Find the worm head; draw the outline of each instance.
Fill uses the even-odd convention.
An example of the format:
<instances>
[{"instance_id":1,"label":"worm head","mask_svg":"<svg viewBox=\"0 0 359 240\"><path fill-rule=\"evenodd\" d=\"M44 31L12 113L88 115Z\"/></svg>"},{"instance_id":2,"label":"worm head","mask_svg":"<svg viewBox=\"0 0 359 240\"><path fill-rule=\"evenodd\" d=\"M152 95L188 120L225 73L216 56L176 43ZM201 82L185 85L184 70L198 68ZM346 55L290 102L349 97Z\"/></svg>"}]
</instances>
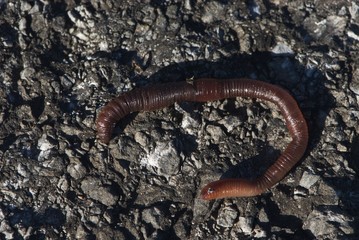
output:
<instances>
[{"instance_id":1,"label":"worm head","mask_svg":"<svg viewBox=\"0 0 359 240\"><path fill-rule=\"evenodd\" d=\"M208 184L201 190L200 198L204 200L210 200L218 198L222 198L220 193L223 186L222 186L223 181L221 180L217 181L215 181Z\"/></svg>"},{"instance_id":2,"label":"worm head","mask_svg":"<svg viewBox=\"0 0 359 240\"><path fill-rule=\"evenodd\" d=\"M256 182L244 179L224 179L212 182L211 182L202 189L200 197L205 200L209 200L222 198L233 197L246 197L253 196L257 195L261 193L260 189L257 187Z\"/></svg>"}]
</instances>

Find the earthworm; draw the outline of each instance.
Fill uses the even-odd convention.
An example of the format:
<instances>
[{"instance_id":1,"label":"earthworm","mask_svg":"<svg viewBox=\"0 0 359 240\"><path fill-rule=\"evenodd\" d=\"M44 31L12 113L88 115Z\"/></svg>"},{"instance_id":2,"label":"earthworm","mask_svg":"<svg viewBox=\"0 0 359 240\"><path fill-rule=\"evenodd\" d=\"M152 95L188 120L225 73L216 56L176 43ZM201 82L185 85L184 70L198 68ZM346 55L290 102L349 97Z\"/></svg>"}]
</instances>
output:
<instances>
[{"instance_id":1,"label":"earthworm","mask_svg":"<svg viewBox=\"0 0 359 240\"><path fill-rule=\"evenodd\" d=\"M133 90L123 94L109 102L100 112L97 121L98 139L106 145L110 140L115 123L128 114L132 112L151 110L162 108L171 105L176 102L188 101L201 102L218 100L228 98L241 97L256 98L265 100L273 103L277 105L283 116L287 127L292 139L284 151L279 157L262 175L255 179L224 179L212 182L206 185L201 191L200 198L207 200L231 197L247 197L259 195L283 179L302 157L306 149L308 142L308 130L306 122L300 109L293 97L287 91L280 87L262 81L247 79L214 79L210 78L193 80L193 83L182 82L166 84Z\"/></svg>"}]
</instances>

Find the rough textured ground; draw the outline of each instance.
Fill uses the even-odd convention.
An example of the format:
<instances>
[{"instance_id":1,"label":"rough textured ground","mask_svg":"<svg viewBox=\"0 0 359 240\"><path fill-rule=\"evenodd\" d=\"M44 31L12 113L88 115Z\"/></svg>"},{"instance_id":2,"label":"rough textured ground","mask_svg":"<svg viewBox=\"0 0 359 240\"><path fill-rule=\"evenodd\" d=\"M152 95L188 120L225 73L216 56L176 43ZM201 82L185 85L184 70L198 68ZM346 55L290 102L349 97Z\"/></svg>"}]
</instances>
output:
<instances>
[{"instance_id":1,"label":"rough textured ground","mask_svg":"<svg viewBox=\"0 0 359 240\"><path fill-rule=\"evenodd\" d=\"M358 182L359 160L359 5L356 1L296 0L291 1L273 0L225 1L175 1L117 1L113 0L21 1L0 0L0 238L31 239L304 239L359 239L359 186ZM120 122L109 146L101 145L96 139L94 124L98 110L114 96L137 87L164 82L173 82L200 77L230 78L235 77L249 77L279 85L289 90L301 107L310 127L310 144L303 161L282 181L268 192L258 197L204 202L197 197L202 185L210 181L225 177L253 177L261 173L279 154L290 140L279 111L270 104L261 101L241 98L207 103L181 103L161 110L130 115Z\"/></svg>"}]
</instances>

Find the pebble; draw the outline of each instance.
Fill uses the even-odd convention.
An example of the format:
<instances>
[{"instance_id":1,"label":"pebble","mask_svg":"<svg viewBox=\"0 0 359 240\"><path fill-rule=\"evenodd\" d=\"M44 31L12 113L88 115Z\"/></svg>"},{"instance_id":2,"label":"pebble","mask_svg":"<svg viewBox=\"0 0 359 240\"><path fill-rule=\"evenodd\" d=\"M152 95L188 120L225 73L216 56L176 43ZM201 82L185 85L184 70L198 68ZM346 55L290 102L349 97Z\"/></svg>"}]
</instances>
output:
<instances>
[{"instance_id":1,"label":"pebble","mask_svg":"<svg viewBox=\"0 0 359 240\"><path fill-rule=\"evenodd\" d=\"M324 19L316 19L315 17L309 18L308 18L304 21L304 25L308 32L317 39L322 38L328 38L327 41L328 41L334 36L339 36L343 34L343 30L345 27L347 23L347 19L348 18L339 16L331 15L332 16L328 16Z\"/></svg>"},{"instance_id":2,"label":"pebble","mask_svg":"<svg viewBox=\"0 0 359 240\"><path fill-rule=\"evenodd\" d=\"M92 177L86 177L81 183L81 188L83 192L91 198L98 201L107 206L110 206L115 205L118 199L118 196L115 196L108 187L104 187L100 179Z\"/></svg>"},{"instance_id":3,"label":"pebble","mask_svg":"<svg viewBox=\"0 0 359 240\"><path fill-rule=\"evenodd\" d=\"M224 16L224 5L219 2L215 1L212 1L205 5L205 8L201 17L201 21L208 24L221 18Z\"/></svg>"},{"instance_id":4,"label":"pebble","mask_svg":"<svg viewBox=\"0 0 359 240\"><path fill-rule=\"evenodd\" d=\"M54 147L54 146L49 140L47 135L45 133L38 141L38 148L40 151L38 158L39 160L43 160L47 159L50 155L51 151Z\"/></svg>"},{"instance_id":5,"label":"pebble","mask_svg":"<svg viewBox=\"0 0 359 240\"><path fill-rule=\"evenodd\" d=\"M173 141L168 143L162 142L157 143L156 147L147 155L140 160L140 163L158 174L163 176L168 177L177 173L178 173L181 160L181 158L175 145Z\"/></svg>"},{"instance_id":6,"label":"pebble","mask_svg":"<svg viewBox=\"0 0 359 240\"><path fill-rule=\"evenodd\" d=\"M14 231L7 220L2 220L5 218L0 216L0 233L4 235L5 239L14 239L15 232ZM2 214L2 211L1 212Z\"/></svg>"},{"instance_id":7,"label":"pebble","mask_svg":"<svg viewBox=\"0 0 359 240\"><path fill-rule=\"evenodd\" d=\"M199 120L197 120L189 115L190 114L184 114L183 118L182 119L181 126L188 134L192 134L193 135L198 133L198 128L200 125L198 121Z\"/></svg>"},{"instance_id":8,"label":"pebble","mask_svg":"<svg viewBox=\"0 0 359 240\"><path fill-rule=\"evenodd\" d=\"M251 235L253 229L253 225L254 219L251 217L244 217L240 216L238 220L238 224L241 231L246 235Z\"/></svg>"},{"instance_id":9,"label":"pebble","mask_svg":"<svg viewBox=\"0 0 359 240\"><path fill-rule=\"evenodd\" d=\"M320 178L320 176L312 173L311 171L305 171L303 174L301 179L299 183L300 186L305 188L308 189L316 183Z\"/></svg>"},{"instance_id":10,"label":"pebble","mask_svg":"<svg viewBox=\"0 0 359 240\"><path fill-rule=\"evenodd\" d=\"M358 67L354 69L353 68L352 78L349 86L351 91L352 91L357 95L359 95L359 67ZM358 40L359 42L359 38L358 36Z\"/></svg>"},{"instance_id":11,"label":"pebble","mask_svg":"<svg viewBox=\"0 0 359 240\"><path fill-rule=\"evenodd\" d=\"M227 116L222 119L223 120L218 121L219 124L223 125L224 128L226 128L227 132L231 132L232 131L239 126L241 122L237 116Z\"/></svg>"},{"instance_id":12,"label":"pebble","mask_svg":"<svg viewBox=\"0 0 359 240\"><path fill-rule=\"evenodd\" d=\"M294 53L290 46L289 46L285 43L277 43L277 45L272 49L272 53L274 54L281 55L293 55Z\"/></svg>"},{"instance_id":13,"label":"pebble","mask_svg":"<svg viewBox=\"0 0 359 240\"><path fill-rule=\"evenodd\" d=\"M70 175L71 177L75 179L80 179L87 175L85 174L87 173L86 169L80 161L79 159L75 158L71 158L71 164L67 166L67 171Z\"/></svg>"},{"instance_id":14,"label":"pebble","mask_svg":"<svg viewBox=\"0 0 359 240\"><path fill-rule=\"evenodd\" d=\"M347 33L348 37L353 39L355 41L359 41L359 34L358 34L353 31L349 30Z\"/></svg>"},{"instance_id":15,"label":"pebble","mask_svg":"<svg viewBox=\"0 0 359 240\"><path fill-rule=\"evenodd\" d=\"M77 226L75 235L76 239L88 239L88 234L85 228L82 224L81 224Z\"/></svg>"},{"instance_id":16,"label":"pebble","mask_svg":"<svg viewBox=\"0 0 359 240\"><path fill-rule=\"evenodd\" d=\"M27 79L31 79L31 77L33 77L35 73L35 69L30 67L28 67L26 68L20 72L20 75L21 79L25 80Z\"/></svg>"},{"instance_id":17,"label":"pebble","mask_svg":"<svg viewBox=\"0 0 359 240\"><path fill-rule=\"evenodd\" d=\"M47 239L60 238L97 239L174 239L223 239L254 238L292 239L307 233L317 239L358 238L355 231L359 196L356 184L355 152L358 132L359 72L358 68L359 14L358 1L288 1L280 0L260 1L256 0L231 2L227 1L100 1L0 1L2 20L0 42L2 46L0 84L0 134L1 183L0 238ZM177 81L200 77L226 78L244 76L277 84L290 91L298 102L312 129L309 156L297 167L304 171L294 191L278 186L257 198L230 199L223 202L253 203L253 208L244 214L233 205L222 207L223 200L206 202L197 197L202 183L219 179L228 163L238 164L237 157L245 159L262 154L284 136L276 130L278 125L268 113L272 108L259 107L255 99L246 117L247 104L236 104L242 112L236 116L231 101L217 101L213 103L177 103L184 111L161 111L142 116L141 123L157 122L141 129L129 116L116 129L116 136L107 147L96 140L94 126L97 110L112 97L140 85ZM242 139L240 148L234 143L240 135ZM226 137L231 130L237 135ZM142 192L145 200L137 201ZM227 110L234 114L223 117ZM201 177L202 170L206 172L206 179ZM172 210L167 203L176 204ZM61 211L66 211L66 219L62 216ZM276 8L266 8L272 4ZM150 177L143 172L150 172Z\"/></svg>"},{"instance_id":18,"label":"pebble","mask_svg":"<svg viewBox=\"0 0 359 240\"><path fill-rule=\"evenodd\" d=\"M96 229L95 232L96 239L100 240L115 239L126 239L125 235L120 231L112 228L110 227L108 227L104 226L106 227L101 227Z\"/></svg>"},{"instance_id":19,"label":"pebble","mask_svg":"<svg viewBox=\"0 0 359 240\"><path fill-rule=\"evenodd\" d=\"M351 5L349 8L349 12L351 16L352 19L354 20L358 20L359 18L359 6L354 0L353 2L352 0Z\"/></svg>"},{"instance_id":20,"label":"pebble","mask_svg":"<svg viewBox=\"0 0 359 240\"><path fill-rule=\"evenodd\" d=\"M170 220L166 218L164 213L158 208L156 207L151 207L153 208L148 208L142 211L142 219L146 222L151 224L153 228L158 229L164 230L170 223Z\"/></svg>"},{"instance_id":21,"label":"pebble","mask_svg":"<svg viewBox=\"0 0 359 240\"><path fill-rule=\"evenodd\" d=\"M238 215L238 211L235 209L231 207L223 207L225 208L221 208L217 220L217 224L222 227L231 227L233 226Z\"/></svg>"},{"instance_id":22,"label":"pebble","mask_svg":"<svg viewBox=\"0 0 359 240\"><path fill-rule=\"evenodd\" d=\"M150 139L149 138L144 132L139 131L138 130L135 134L134 138L136 142L140 144L143 147L147 147L149 144Z\"/></svg>"},{"instance_id":23,"label":"pebble","mask_svg":"<svg viewBox=\"0 0 359 240\"><path fill-rule=\"evenodd\" d=\"M219 143L219 142L225 135L221 128L221 127L213 125L207 125L206 127L206 131L209 133L210 137L210 138L213 142L214 143Z\"/></svg>"},{"instance_id":24,"label":"pebble","mask_svg":"<svg viewBox=\"0 0 359 240\"><path fill-rule=\"evenodd\" d=\"M355 230L351 227L352 219L345 215L342 210L335 206L331 207L325 207L322 209L316 209L311 212L308 217L304 222L303 229L311 230L311 232L317 239L330 238L337 235L338 228L343 232L338 235L352 234Z\"/></svg>"}]
</instances>

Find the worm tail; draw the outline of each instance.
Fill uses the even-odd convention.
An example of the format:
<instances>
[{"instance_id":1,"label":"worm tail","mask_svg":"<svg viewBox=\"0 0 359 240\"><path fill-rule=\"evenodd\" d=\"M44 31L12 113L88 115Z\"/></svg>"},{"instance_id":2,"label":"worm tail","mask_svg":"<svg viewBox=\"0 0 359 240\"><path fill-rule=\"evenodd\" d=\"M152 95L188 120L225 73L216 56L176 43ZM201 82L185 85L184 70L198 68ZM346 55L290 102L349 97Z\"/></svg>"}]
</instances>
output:
<instances>
[{"instance_id":1,"label":"worm tail","mask_svg":"<svg viewBox=\"0 0 359 240\"><path fill-rule=\"evenodd\" d=\"M111 138L112 132L115 125L119 120L131 112L146 111L164 108L177 102L194 100L195 92L192 84L184 82L178 82L180 83L163 84L155 87L153 86L140 89L136 89L125 93L110 101L100 112L97 119L97 135L100 141L106 144L108 144Z\"/></svg>"}]
</instances>

